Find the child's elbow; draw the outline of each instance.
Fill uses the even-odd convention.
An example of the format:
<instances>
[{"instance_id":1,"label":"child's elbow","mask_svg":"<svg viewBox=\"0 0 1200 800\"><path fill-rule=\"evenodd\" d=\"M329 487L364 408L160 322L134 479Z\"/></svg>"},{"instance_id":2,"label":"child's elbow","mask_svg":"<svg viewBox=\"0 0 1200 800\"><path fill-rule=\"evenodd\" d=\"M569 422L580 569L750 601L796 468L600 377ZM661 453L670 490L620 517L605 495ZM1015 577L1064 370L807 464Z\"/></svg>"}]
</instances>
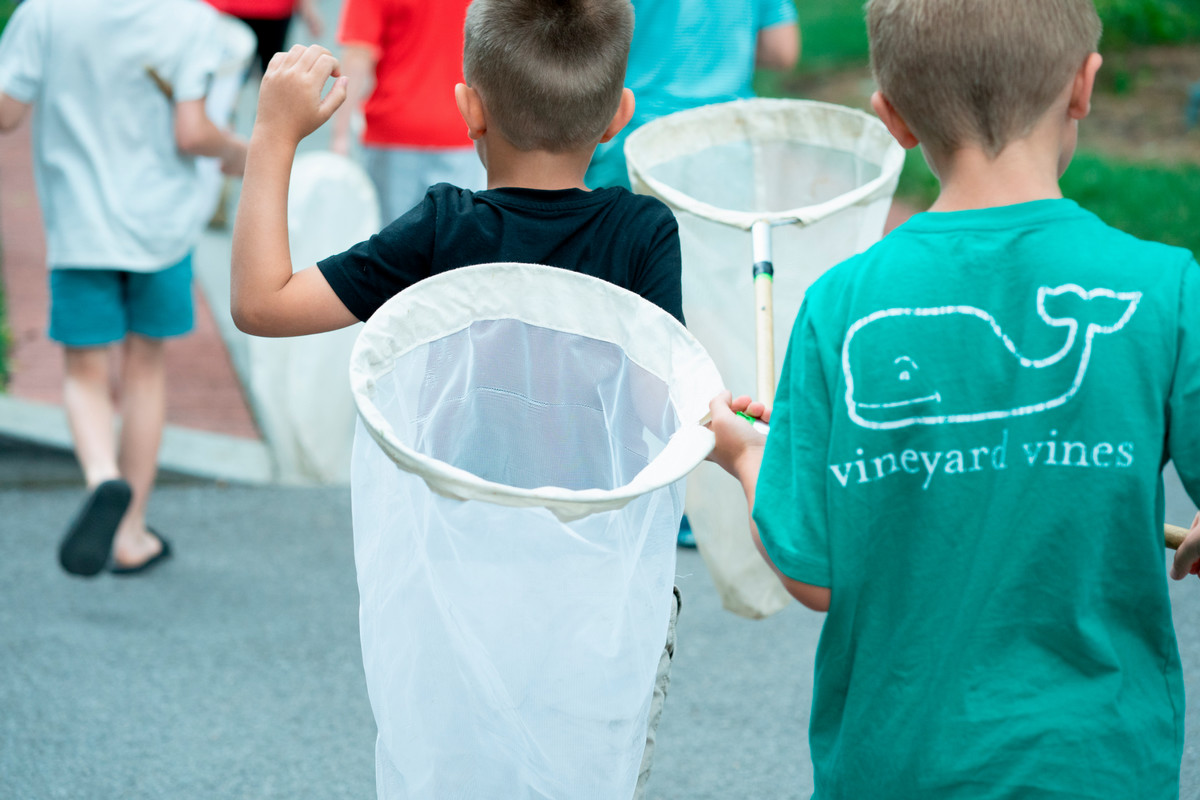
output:
<instances>
[{"instance_id":1,"label":"child's elbow","mask_svg":"<svg viewBox=\"0 0 1200 800\"><path fill-rule=\"evenodd\" d=\"M785 588L792 597L806 607L816 612L825 613L829 611L831 599L831 589L824 587L819 587L784 578Z\"/></svg>"},{"instance_id":2,"label":"child's elbow","mask_svg":"<svg viewBox=\"0 0 1200 800\"><path fill-rule=\"evenodd\" d=\"M823 598L803 600L799 601L808 608L813 611L821 613L828 613L830 606L830 598L827 593Z\"/></svg>"},{"instance_id":3,"label":"child's elbow","mask_svg":"<svg viewBox=\"0 0 1200 800\"><path fill-rule=\"evenodd\" d=\"M253 305L240 300L236 296L231 299L231 317L236 327L244 333L256 336L268 336L269 325L261 308L257 308Z\"/></svg>"},{"instance_id":4,"label":"child's elbow","mask_svg":"<svg viewBox=\"0 0 1200 800\"><path fill-rule=\"evenodd\" d=\"M199 132L187 126L178 126L175 131L175 140L176 146L179 152L186 155L197 155L200 151L204 149L205 141L205 137Z\"/></svg>"}]
</instances>

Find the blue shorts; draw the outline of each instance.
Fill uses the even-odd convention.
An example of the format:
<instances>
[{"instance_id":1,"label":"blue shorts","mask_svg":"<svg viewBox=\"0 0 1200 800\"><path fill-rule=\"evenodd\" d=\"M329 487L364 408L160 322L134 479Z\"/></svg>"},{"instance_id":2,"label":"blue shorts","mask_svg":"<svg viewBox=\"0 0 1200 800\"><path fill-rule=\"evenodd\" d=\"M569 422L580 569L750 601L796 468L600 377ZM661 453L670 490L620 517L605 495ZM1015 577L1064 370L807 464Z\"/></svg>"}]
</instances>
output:
<instances>
[{"instance_id":1,"label":"blue shorts","mask_svg":"<svg viewBox=\"0 0 1200 800\"><path fill-rule=\"evenodd\" d=\"M93 347L122 341L129 332L152 338L164 338L182 335L191 331L194 317L191 286L192 262L190 253L174 265L155 272L133 272L113 269L57 268L50 270L50 315L49 338L68 347Z\"/></svg>"}]
</instances>

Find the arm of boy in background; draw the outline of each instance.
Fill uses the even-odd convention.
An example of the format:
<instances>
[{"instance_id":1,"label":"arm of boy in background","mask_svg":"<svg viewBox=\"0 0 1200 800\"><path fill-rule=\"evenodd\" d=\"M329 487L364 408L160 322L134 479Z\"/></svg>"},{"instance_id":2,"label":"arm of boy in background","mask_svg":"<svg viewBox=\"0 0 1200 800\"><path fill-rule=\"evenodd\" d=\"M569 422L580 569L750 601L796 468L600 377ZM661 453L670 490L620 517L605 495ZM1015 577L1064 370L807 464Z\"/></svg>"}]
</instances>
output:
<instances>
[{"instance_id":1,"label":"arm of boy in background","mask_svg":"<svg viewBox=\"0 0 1200 800\"><path fill-rule=\"evenodd\" d=\"M747 497L748 513L754 508L756 488L762 461L766 437L756 431L743 417L737 416L738 411L769 423L770 411L761 403L752 401L747 397L732 398L731 393L725 392L710 401L711 428L716 437L716 446L709 458L739 480ZM828 610L831 596L830 589L803 583L792 579L782 573L771 560L762 543L756 524L751 516L750 529L754 542L762 557L777 575L790 595L810 609L823 612Z\"/></svg>"},{"instance_id":2,"label":"arm of boy in background","mask_svg":"<svg viewBox=\"0 0 1200 800\"><path fill-rule=\"evenodd\" d=\"M761 69L784 71L792 70L799 61L801 50L801 36L799 26L794 23L784 23L760 29L757 36L755 66Z\"/></svg>"},{"instance_id":3,"label":"arm of boy in background","mask_svg":"<svg viewBox=\"0 0 1200 800\"><path fill-rule=\"evenodd\" d=\"M7 133L17 128L24 119L31 107L31 104L19 101L4 93L0 93L0 132Z\"/></svg>"},{"instance_id":4,"label":"arm of boy in background","mask_svg":"<svg viewBox=\"0 0 1200 800\"><path fill-rule=\"evenodd\" d=\"M377 62L376 50L364 44L345 44L343 48L341 60L341 74L347 78L347 99L333 116L330 146L331 151L343 155L348 155L351 149L353 130L352 122L354 117L375 88L375 70Z\"/></svg>"},{"instance_id":5,"label":"arm of boy in background","mask_svg":"<svg viewBox=\"0 0 1200 800\"><path fill-rule=\"evenodd\" d=\"M323 46L295 46L287 53L275 54L261 83L256 121L251 134L242 192L233 232L231 303L233 319L241 331L260 336L295 336L343 328L358 321L337 296L315 265L293 274L287 232L287 199L290 174L298 142L326 122L347 96L346 78L340 76L339 63ZM323 88L330 77L338 78L324 98Z\"/></svg>"},{"instance_id":6,"label":"arm of boy in background","mask_svg":"<svg viewBox=\"0 0 1200 800\"><path fill-rule=\"evenodd\" d=\"M300 0L297 4L296 9L313 37L314 38L320 38L324 31L324 22L319 12L316 0Z\"/></svg>"},{"instance_id":7,"label":"arm of boy in background","mask_svg":"<svg viewBox=\"0 0 1200 800\"><path fill-rule=\"evenodd\" d=\"M247 146L246 142L231 132L217 127L208 116L205 107L204 98L176 103L174 111L175 137L176 145L180 152L190 155L220 158L221 172L231 176L240 176L244 173Z\"/></svg>"}]
</instances>

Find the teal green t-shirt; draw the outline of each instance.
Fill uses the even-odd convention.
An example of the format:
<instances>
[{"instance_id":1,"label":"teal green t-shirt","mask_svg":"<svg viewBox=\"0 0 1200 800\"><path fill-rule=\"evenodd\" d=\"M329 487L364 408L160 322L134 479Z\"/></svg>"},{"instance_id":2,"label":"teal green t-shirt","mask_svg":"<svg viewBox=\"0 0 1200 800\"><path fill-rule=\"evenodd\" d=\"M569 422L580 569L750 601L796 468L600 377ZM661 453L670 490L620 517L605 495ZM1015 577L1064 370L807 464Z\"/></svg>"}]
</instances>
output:
<instances>
[{"instance_id":1,"label":"teal green t-shirt","mask_svg":"<svg viewBox=\"0 0 1200 800\"><path fill-rule=\"evenodd\" d=\"M1183 741L1184 692L1164 570L1162 464L1173 458L1190 497L1200 500L1200 269L1189 252L1123 235L1068 200L1049 200L987 210L919 214L867 251L834 268L808 291L788 347L753 509L765 549L781 571L796 580L832 589L817 655L809 737L819 800L1042 798L1176 798Z\"/></svg>"}]
</instances>

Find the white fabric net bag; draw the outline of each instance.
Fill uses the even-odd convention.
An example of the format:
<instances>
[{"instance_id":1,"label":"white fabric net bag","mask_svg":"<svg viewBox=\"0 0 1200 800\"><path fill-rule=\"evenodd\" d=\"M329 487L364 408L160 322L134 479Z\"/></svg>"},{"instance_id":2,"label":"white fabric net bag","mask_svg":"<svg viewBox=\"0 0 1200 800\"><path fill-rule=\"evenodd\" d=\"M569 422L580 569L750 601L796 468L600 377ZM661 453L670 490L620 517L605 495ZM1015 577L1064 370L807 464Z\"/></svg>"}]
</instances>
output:
<instances>
[{"instance_id":1,"label":"white fabric net bag","mask_svg":"<svg viewBox=\"0 0 1200 800\"><path fill-rule=\"evenodd\" d=\"M356 413L350 389L339 377L345 374L359 325L313 335L283 338L248 337L246 342L250 371L249 388L262 429L273 456L279 480L287 483L348 482ZM326 150L302 154L294 161L289 186L287 215L289 247L294 271L302 270L329 254L343 251L379 231L381 225L377 193L365 170L349 158Z\"/></svg>"},{"instance_id":2,"label":"white fabric net bag","mask_svg":"<svg viewBox=\"0 0 1200 800\"><path fill-rule=\"evenodd\" d=\"M360 418L355 438L351 484L362 647L367 687L378 728L377 783L380 798L597 798L631 797L644 746L650 697L669 619L684 477L712 450L712 433L698 423L723 384L706 352L676 320L640 297L602 281L562 269L498 263L455 270L422 281L386 303L363 328L351 356L351 383Z\"/></svg>"},{"instance_id":3,"label":"white fabric net bag","mask_svg":"<svg viewBox=\"0 0 1200 800\"><path fill-rule=\"evenodd\" d=\"M880 238L904 158L903 150L875 117L849 108L811 101L758 99L701 107L654 120L630 134L625 147L633 191L656 196L672 207L679 221L683 260L683 306L688 328L707 349L734 394L754 394L756 366L752 226L766 221L774 258L774 303L775 379L783 363L782 352L807 287L826 270ZM741 488L713 464L704 464L688 482L687 511L697 542L726 608L746 617L764 617L789 605L791 600L751 543Z\"/></svg>"}]
</instances>

